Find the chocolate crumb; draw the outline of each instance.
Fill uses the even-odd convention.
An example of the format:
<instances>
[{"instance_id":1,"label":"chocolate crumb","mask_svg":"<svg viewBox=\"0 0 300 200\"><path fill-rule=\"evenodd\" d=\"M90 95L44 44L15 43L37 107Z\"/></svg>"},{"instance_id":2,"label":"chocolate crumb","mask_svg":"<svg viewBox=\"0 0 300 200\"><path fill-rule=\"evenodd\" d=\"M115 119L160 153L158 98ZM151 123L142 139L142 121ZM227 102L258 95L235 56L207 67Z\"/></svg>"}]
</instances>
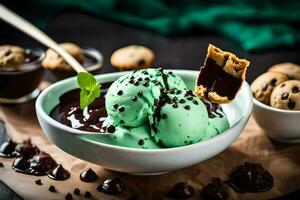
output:
<instances>
[{"instance_id":1,"label":"chocolate crumb","mask_svg":"<svg viewBox=\"0 0 300 200\"><path fill-rule=\"evenodd\" d=\"M199 101L194 100L193 99L193 103L196 105L200 104L197 102Z\"/></svg>"},{"instance_id":2,"label":"chocolate crumb","mask_svg":"<svg viewBox=\"0 0 300 200\"><path fill-rule=\"evenodd\" d=\"M56 193L56 189L55 186L51 185L50 186L48 190L49 190L49 191L54 193L55 191Z\"/></svg>"},{"instance_id":3,"label":"chocolate crumb","mask_svg":"<svg viewBox=\"0 0 300 200\"><path fill-rule=\"evenodd\" d=\"M65 195L65 200L73 200L73 197L71 193L67 193L66 197Z\"/></svg>"},{"instance_id":4,"label":"chocolate crumb","mask_svg":"<svg viewBox=\"0 0 300 200\"><path fill-rule=\"evenodd\" d=\"M84 195L85 198L91 198L92 196L92 194L88 191L86 191Z\"/></svg>"},{"instance_id":5,"label":"chocolate crumb","mask_svg":"<svg viewBox=\"0 0 300 200\"><path fill-rule=\"evenodd\" d=\"M176 184L172 187L172 188L167 194L167 196L172 198L179 199L188 199L192 197L193 197L195 192L193 187L189 185L185 182L180 182Z\"/></svg>"},{"instance_id":6,"label":"chocolate crumb","mask_svg":"<svg viewBox=\"0 0 300 200\"><path fill-rule=\"evenodd\" d=\"M179 103L183 103L182 104L186 102L184 99L180 99L179 102Z\"/></svg>"},{"instance_id":7,"label":"chocolate crumb","mask_svg":"<svg viewBox=\"0 0 300 200\"><path fill-rule=\"evenodd\" d=\"M41 181L41 179L39 179L35 181L35 184L39 185L43 185Z\"/></svg>"},{"instance_id":8,"label":"chocolate crumb","mask_svg":"<svg viewBox=\"0 0 300 200\"><path fill-rule=\"evenodd\" d=\"M115 126L111 125L109 125L106 130L107 130L108 133L114 133L115 131Z\"/></svg>"},{"instance_id":9,"label":"chocolate crumb","mask_svg":"<svg viewBox=\"0 0 300 200\"><path fill-rule=\"evenodd\" d=\"M114 104L113 107L115 109L119 108L118 107L118 104Z\"/></svg>"},{"instance_id":10,"label":"chocolate crumb","mask_svg":"<svg viewBox=\"0 0 300 200\"><path fill-rule=\"evenodd\" d=\"M98 179L99 178L97 174L90 168L87 170L85 170L80 173L80 180L84 182L92 182Z\"/></svg>"},{"instance_id":11,"label":"chocolate crumb","mask_svg":"<svg viewBox=\"0 0 300 200\"><path fill-rule=\"evenodd\" d=\"M73 192L75 195L79 196L80 195L80 191L79 188L75 188Z\"/></svg>"}]
</instances>

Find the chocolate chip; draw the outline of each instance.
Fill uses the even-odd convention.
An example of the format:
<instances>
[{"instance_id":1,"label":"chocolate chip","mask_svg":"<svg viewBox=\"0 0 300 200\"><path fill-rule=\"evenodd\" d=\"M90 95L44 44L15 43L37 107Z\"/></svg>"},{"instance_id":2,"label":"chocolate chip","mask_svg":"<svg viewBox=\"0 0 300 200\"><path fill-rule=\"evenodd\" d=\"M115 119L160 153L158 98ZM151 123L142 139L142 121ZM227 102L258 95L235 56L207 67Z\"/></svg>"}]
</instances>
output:
<instances>
[{"instance_id":1,"label":"chocolate chip","mask_svg":"<svg viewBox=\"0 0 300 200\"><path fill-rule=\"evenodd\" d=\"M167 197L168 196L172 198L179 199L188 199L192 197L193 197L195 192L193 187L189 185L185 182L181 182L176 184L172 187L172 189L167 193Z\"/></svg>"},{"instance_id":2,"label":"chocolate chip","mask_svg":"<svg viewBox=\"0 0 300 200\"><path fill-rule=\"evenodd\" d=\"M149 87L149 83L147 82L146 81L143 85L143 86L148 87Z\"/></svg>"},{"instance_id":3,"label":"chocolate chip","mask_svg":"<svg viewBox=\"0 0 300 200\"><path fill-rule=\"evenodd\" d=\"M175 90L173 89L171 89L170 92L171 94L175 94Z\"/></svg>"},{"instance_id":4,"label":"chocolate chip","mask_svg":"<svg viewBox=\"0 0 300 200\"><path fill-rule=\"evenodd\" d=\"M150 82L150 78L148 77L147 76L144 80L148 82L149 80Z\"/></svg>"},{"instance_id":5,"label":"chocolate chip","mask_svg":"<svg viewBox=\"0 0 300 200\"><path fill-rule=\"evenodd\" d=\"M266 91L268 87L268 84L266 83L262 84L261 87L262 91Z\"/></svg>"},{"instance_id":6,"label":"chocolate chip","mask_svg":"<svg viewBox=\"0 0 300 200\"><path fill-rule=\"evenodd\" d=\"M171 75L174 73L170 71L167 73Z\"/></svg>"},{"instance_id":7,"label":"chocolate chip","mask_svg":"<svg viewBox=\"0 0 300 200\"><path fill-rule=\"evenodd\" d=\"M201 191L201 196L203 199L212 200L224 200L228 199L229 196L224 187L220 178L213 178L211 182L205 186L204 187Z\"/></svg>"},{"instance_id":8,"label":"chocolate chip","mask_svg":"<svg viewBox=\"0 0 300 200\"><path fill-rule=\"evenodd\" d=\"M61 165L57 165L55 168L49 171L48 172L48 177L54 180L65 180L69 178L70 176L70 172L69 172Z\"/></svg>"},{"instance_id":9,"label":"chocolate chip","mask_svg":"<svg viewBox=\"0 0 300 200\"><path fill-rule=\"evenodd\" d=\"M114 195L121 194L125 189L126 188L124 183L118 178L114 178L112 179L107 179L99 185L98 185L97 189L98 191L108 195Z\"/></svg>"},{"instance_id":10,"label":"chocolate chip","mask_svg":"<svg viewBox=\"0 0 300 200\"><path fill-rule=\"evenodd\" d=\"M294 109L296 104L295 101L291 100L289 100L287 104L288 108L290 109Z\"/></svg>"},{"instance_id":11,"label":"chocolate chip","mask_svg":"<svg viewBox=\"0 0 300 200\"><path fill-rule=\"evenodd\" d=\"M4 166L2 162L0 162L0 168L3 168Z\"/></svg>"},{"instance_id":12,"label":"chocolate chip","mask_svg":"<svg viewBox=\"0 0 300 200\"><path fill-rule=\"evenodd\" d=\"M35 181L35 184L40 185L42 185L41 179L39 179Z\"/></svg>"},{"instance_id":13,"label":"chocolate chip","mask_svg":"<svg viewBox=\"0 0 300 200\"><path fill-rule=\"evenodd\" d=\"M183 107L185 108L183 109L190 110L190 106L188 105L187 105Z\"/></svg>"},{"instance_id":14,"label":"chocolate chip","mask_svg":"<svg viewBox=\"0 0 300 200\"><path fill-rule=\"evenodd\" d=\"M282 89L285 85L285 84L286 83L281 84L280 88L281 87Z\"/></svg>"},{"instance_id":15,"label":"chocolate chip","mask_svg":"<svg viewBox=\"0 0 300 200\"><path fill-rule=\"evenodd\" d=\"M142 97L143 96L143 92L141 91L136 94L140 97Z\"/></svg>"},{"instance_id":16,"label":"chocolate chip","mask_svg":"<svg viewBox=\"0 0 300 200\"><path fill-rule=\"evenodd\" d=\"M108 133L114 133L116 129L115 126L111 125L109 125L106 130L107 130Z\"/></svg>"},{"instance_id":17,"label":"chocolate chip","mask_svg":"<svg viewBox=\"0 0 300 200\"><path fill-rule=\"evenodd\" d=\"M86 191L84 195L85 198L91 198L92 196L90 192L88 191Z\"/></svg>"},{"instance_id":18,"label":"chocolate chip","mask_svg":"<svg viewBox=\"0 0 300 200\"><path fill-rule=\"evenodd\" d=\"M299 87L295 86L292 88L292 92L295 93L296 93L300 92L300 91Z\"/></svg>"},{"instance_id":19,"label":"chocolate chip","mask_svg":"<svg viewBox=\"0 0 300 200\"><path fill-rule=\"evenodd\" d=\"M177 94L181 94L183 92L181 90L177 90L176 92Z\"/></svg>"},{"instance_id":20,"label":"chocolate chip","mask_svg":"<svg viewBox=\"0 0 300 200\"><path fill-rule=\"evenodd\" d=\"M192 99L193 101L193 97L189 96L191 97L187 97L187 100L191 101Z\"/></svg>"},{"instance_id":21,"label":"chocolate chip","mask_svg":"<svg viewBox=\"0 0 300 200\"><path fill-rule=\"evenodd\" d=\"M73 198L71 193L67 193L66 197L65 195L65 200L72 200Z\"/></svg>"},{"instance_id":22,"label":"chocolate chip","mask_svg":"<svg viewBox=\"0 0 300 200\"><path fill-rule=\"evenodd\" d=\"M173 108L178 108L178 105L175 103L173 103L172 107L173 105Z\"/></svg>"},{"instance_id":23,"label":"chocolate chip","mask_svg":"<svg viewBox=\"0 0 300 200\"><path fill-rule=\"evenodd\" d=\"M140 76L140 78L138 78L138 81L142 81L143 80Z\"/></svg>"},{"instance_id":24,"label":"chocolate chip","mask_svg":"<svg viewBox=\"0 0 300 200\"><path fill-rule=\"evenodd\" d=\"M142 59L138 61L138 65L140 66L144 66L146 63L144 59Z\"/></svg>"},{"instance_id":25,"label":"chocolate chip","mask_svg":"<svg viewBox=\"0 0 300 200\"><path fill-rule=\"evenodd\" d=\"M167 119L167 115L166 114L162 114L162 119Z\"/></svg>"},{"instance_id":26,"label":"chocolate chip","mask_svg":"<svg viewBox=\"0 0 300 200\"><path fill-rule=\"evenodd\" d=\"M140 85L139 84L139 81L135 81L134 84L136 86Z\"/></svg>"},{"instance_id":27,"label":"chocolate chip","mask_svg":"<svg viewBox=\"0 0 300 200\"><path fill-rule=\"evenodd\" d=\"M123 91L121 90L116 93L120 96L123 94Z\"/></svg>"},{"instance_id":28,"label":"chocolate chip","mask_svg":"<svg viewBox=\"0 0 300 200\"><path fill-rule=\"evenodd\" d=\"M289 93L285 92L283 94L282 92L281 99L284 100L288 99L289 95Z\"/></svg>"},{"instance_id":29,"label":"chocolate chip","mask_svg":"<svg viewBox=\"0 0 300 200\"><path fill-rule=\"evenodd\" d=\"M141 138L138 142L138 143L140 146L144 145L144 140L142 139Z\"/></svg>"},{"instance_id":30,"label":"chocolate chip","mask_svg":"<svg viewBox=\"0 0 300 200\"><path fill-rule=\"evenodd\" d=\"M114 104L113 107L115 109L117 109L119 105L118 104Z\"/></svg>"},{"instance_id":31,"label":"chocolate chip","mask_svg":"<svg viewBox=\"0 0 300 200\"><path fill-rule=\"evenodd\" d=\"M50 192L56 192L55 186L51 185L50 186L48 189Z\"/></svg>"},{"instance_id":32,"label":"chocolate chip","mask_svg":"<svg viewBox=\"0 0 300 200\"><path fill-rule=\"evenodd\" d=\"M272 86L275 86L277 81L277 79L273 78L270 82L271 87Z\"/></svg>"},{"instance_id":33,"label":"chocolate chip","mask_svg":"<svg viewBox=\"0 0 300 200\"><path fill-rule=\"evenodd\" d=\"M124 120L120 120L120 124L123 124L124 122Z\"/></svg>"},{"instance_id":34,"label":"chocolate chip","mask_svg":"<svg viewBox=\"0 0 300 200\"><path fill-rule=\"evenodd\" d=\"M136 77L133 76L131 76L130 79L132 80Z\"/></svg>"},{"instance_id":35,"label":"chocolate chip","mask_svg":"<svg viewBox=\"0 0 300 200\"><path fill-rule=\"evenodd\" d=\"M125 107L121 106L123 107L119 107L118 110L120 112L124 112L125 111Z\"/></svg>"},{"instance_id":36,"label":"chocolate chip","mask_svg":"<svg viewBox=\"0 0 300 200\"><path fill-rule=\"evenodd\" d=\"M175 102L178 100L177 96L176 98L175 96L172 100Z\"/></svg>"},{"instance_id":37,"label":"chocolate chip","mask_svg":"<svg viewBox=\"0 0 300 200\"><path fill-rule=\"evenodd\" d=\"M130 80L129 81L130 84L134 84L134 80L132 79Z\"/></svg>"},{"instance_id":38,"label":"chocolate chip","mask_svg":"<svg viewBox=\"0 0 300 200\"><path fill-rule=\"evenodd\" d=\"M136 102L138 100L137 96L133 96L132 99L132 101Z\"/></svg>"},{"instance_id":39,"label":"chocolate chip","mask_svg":"<svg viewBox=\"0 0 300 200\"><path fill-rule=\"evenodd\" d=\"M4 54L4 56L8 56L13 52L9 49L7 49Z\"/></svg>"},{"instance_id":40,"label":"chocolate chip","mask_svg":"<svg viewBox=\"0 0 300 200\"><path fill-rule=\"evenodd\" d=\"M182 104L186 102L184 99L180 99L179 102L179 103L183 103Z\"/></svg>"},{"instance_id":41,"label":"chocolate chip","mask_svg":"<svg viewBox=\"0 0 300 200\"><path fill-rule=\"evenodd\" d=\"M200 104L197 102L199 101L194 100L192 102L196 105Z\"/></svg>"},{"instance_id":42,"label":"chocolate chip","mask_svg":"<svg viewBox=\"0 0 300 200\"><path fill-rule=\"evenodd\" d=\"M80 195L80 191L79 188L75 188L73 192L75 195L79 196Z\"/></svg>"}]
</instances>

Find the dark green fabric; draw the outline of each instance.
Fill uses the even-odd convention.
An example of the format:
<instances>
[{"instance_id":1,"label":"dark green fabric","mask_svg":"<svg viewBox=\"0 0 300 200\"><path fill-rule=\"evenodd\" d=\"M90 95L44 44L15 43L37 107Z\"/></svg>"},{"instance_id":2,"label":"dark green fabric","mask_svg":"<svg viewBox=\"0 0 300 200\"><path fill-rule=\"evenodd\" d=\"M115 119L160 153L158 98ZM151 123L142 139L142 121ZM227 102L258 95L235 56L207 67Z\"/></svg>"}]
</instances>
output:
<instances>
[{"instance_id":1,"label":"dark green fabric","mask_svg":"<svg viewBox=\"0 0 300 200\"><path fill-rule=\"evenodd\" d=\"M221 34L237 42L246 50L260 50L284 47L295 47L300 40L300 0L294 0L283 1L279 0L208 0L105 0L27 0L23 1L9 0L4 3L17 12L41 28L45 28L50 19L59 13L68 10L77 10L96 15L103 18L153 30L163 35L183 35L192 33L195 28L216 32Z\"/></svg>"}]
</instances>

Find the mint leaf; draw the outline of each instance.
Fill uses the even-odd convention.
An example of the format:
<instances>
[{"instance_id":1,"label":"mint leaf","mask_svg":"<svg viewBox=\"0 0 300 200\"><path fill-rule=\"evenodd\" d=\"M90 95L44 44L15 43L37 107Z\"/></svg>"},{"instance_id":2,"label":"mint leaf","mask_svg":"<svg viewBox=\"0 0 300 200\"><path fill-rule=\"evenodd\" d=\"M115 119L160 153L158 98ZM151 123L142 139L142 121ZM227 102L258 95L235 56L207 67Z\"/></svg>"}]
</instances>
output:
<instances>
[{"instance_id":1,"label":"mint leaf","mask_svg":"<svg viewBox=\"0 0 300 200\"><path fill-rule=\"evenodd\" d=\"M100 96L101 92L100 88L101 86L96 80L93 76L92 74L85 72L79 72L77 76L77 82L81 90L80 93L80 108L83 109L90 104L98 97Z\"/></svg>"}]
</instances>

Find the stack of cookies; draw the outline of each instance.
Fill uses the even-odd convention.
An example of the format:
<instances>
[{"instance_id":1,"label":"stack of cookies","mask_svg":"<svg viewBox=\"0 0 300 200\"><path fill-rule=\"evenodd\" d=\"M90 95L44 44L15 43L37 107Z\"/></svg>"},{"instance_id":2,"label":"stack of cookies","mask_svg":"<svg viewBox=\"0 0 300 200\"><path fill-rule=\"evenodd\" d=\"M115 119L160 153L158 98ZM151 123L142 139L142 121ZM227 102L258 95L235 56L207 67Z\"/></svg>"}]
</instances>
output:
<instances>
[{"instance_id":1,"label":"stack of cookies","mask_svg":"<svg viewBox=\"0 0 300 200\"><path fill-rule=\"evenodd\" d=\"M259 101L267 105L269 105L275 108L283 109L288 110L300 110L300 66L292 63L282 63L273 66L265 73L256 78L251 85L251 89L255 98Z\"/></svg>"}]
</instances>

